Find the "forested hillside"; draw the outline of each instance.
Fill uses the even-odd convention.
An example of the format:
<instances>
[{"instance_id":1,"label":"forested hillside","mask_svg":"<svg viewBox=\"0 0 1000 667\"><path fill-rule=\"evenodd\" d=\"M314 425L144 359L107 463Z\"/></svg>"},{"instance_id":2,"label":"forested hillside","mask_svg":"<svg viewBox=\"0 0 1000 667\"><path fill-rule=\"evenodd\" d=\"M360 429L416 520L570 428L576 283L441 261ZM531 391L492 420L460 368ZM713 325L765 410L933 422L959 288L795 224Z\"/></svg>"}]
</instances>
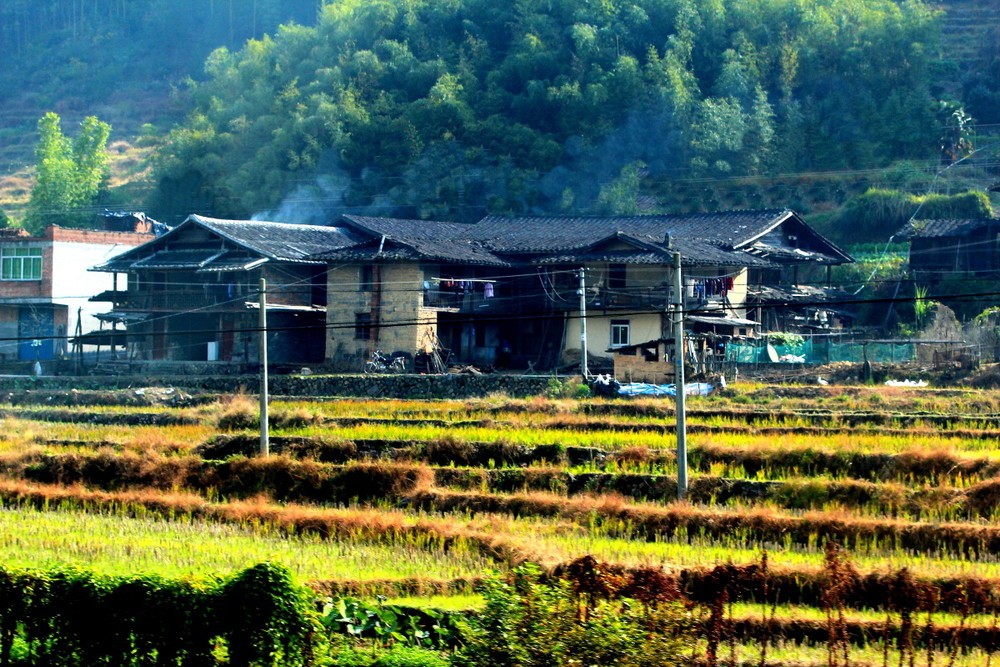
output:
<instances>
[{"instance_id":1,"label":"forested hillside","mask_svg":"<svg viewBox=\"0 0 1000 667\"><path fill-rule=\"evenodd\" d=\"M523 0L519 2L402 0L343 0L325 6L315 27L286 28L237 52L218 51L209 59L209 78L195 93L196 112L172 134L158 173L164 182L159 206L187 200L221 215L246 215L274 206L282 195L322 173L317 195L328 205L407 215L474 218L488 211L585 210L603 202L611 206L639 172L692 174L705 177L882 166L894 158L924 158L937 153L941 119L930 88L938 35L934 12L922 3L885 0L760 0L754 2L671 0L595 3L572 0Z\"/></svg>"},{"instance_id":2,"label":"forested hillside","mask_svg":"<svg viewBox=\"0 0 1000 667\"><path fill-rule=\"evenodd\" d=\"M8 112L0 124L0 173L29 160L34 124L45 110L55 110L71 123L93 113L114 126L112 140L138 137L150 149L155 170L133 204L171 222L193 211L219 216L265 215L298 220L344 211L471 220L487 212L618 212L768 205L806 206L819 197L841 202L869 186L926 181L935 168L957 158L971 122L957 123L964 107L988 114L1000 85L988 77L1000 63L993 32L983 30L966 39L966 24L977 25L978 0L954 0L943 7L970 6L968 14L947 13L920 0L642 0L618 1L542 0L105 0L10 0L0 6L0 53L20 66L0 72L0 101ZM960 54L941 42L942 30L967 46ZM802 174L843 174L822 183ZM886 179L872 176L904 160Z\"/></svg>"},{"instance_id":3,"label":"forested hillside","mask_svg":"<svg viewBox=\"0 0 1000 667\"><path fill-rule=\"evenodd\" d=\"M36 123L46 111L54 111L73 123L95 114L115 125L117 138L133 136L144 122L167 127L187 112L187 99L170 95L188 78L201 78L205 57L218 46L240 47L248 38L264 36L286 22L314 23L317 0L5 0L0 3L0 56L5 64L0 73L0 174L13 171L32 159Z\"/></svg>"}]
</instances>

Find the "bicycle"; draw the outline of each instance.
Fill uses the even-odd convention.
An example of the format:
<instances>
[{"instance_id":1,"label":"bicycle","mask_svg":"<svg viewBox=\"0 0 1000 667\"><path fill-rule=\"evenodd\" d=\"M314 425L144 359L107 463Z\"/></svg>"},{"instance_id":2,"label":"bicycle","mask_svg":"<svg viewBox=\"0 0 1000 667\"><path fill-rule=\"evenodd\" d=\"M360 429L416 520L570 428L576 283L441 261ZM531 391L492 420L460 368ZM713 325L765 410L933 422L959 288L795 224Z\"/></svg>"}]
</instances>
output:
<instances>
[{"instance_id":1,"label":"bicycle","mask_svg":"<svg viewBox=\"0 0 1000 667\"><path fill-rule=\"evenodd\" d=\"M406 358L401 356L390 357L386 355L379 350L375 350L370 357L365 363L362 371L367 374L392 372L397 373L401 373L406 371Z\"/></svg>"}]
</instances>

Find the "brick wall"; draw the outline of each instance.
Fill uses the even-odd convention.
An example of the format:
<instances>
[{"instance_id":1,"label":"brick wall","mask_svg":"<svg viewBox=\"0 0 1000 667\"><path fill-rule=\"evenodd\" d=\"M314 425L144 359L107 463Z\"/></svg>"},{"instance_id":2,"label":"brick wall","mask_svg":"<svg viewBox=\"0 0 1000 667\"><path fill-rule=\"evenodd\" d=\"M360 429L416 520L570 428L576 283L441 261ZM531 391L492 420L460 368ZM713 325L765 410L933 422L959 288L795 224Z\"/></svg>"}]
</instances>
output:
<instances>
[{"instance_id":1,"label":"brick wall","mask_svg":"<svg viewBox=\"0 0 1000 667\"><path fill-rule=\"evenodd\" d=\"M116 245L138 246L156 238L151 234L143 234L131 232L114 232L98 230L70 229L53 225L46 228L43 234L43 238L49 241L56 241L82 243Z\"/></svg>"},{"instance_id":2,"label":"brick wall","mask_svg":"<svg viewBox=\"0 0 1000 667\"><path fill-rule=\"evenodd\" d=\"M665 351L663 344L656 347L657 359L649 361L641 351L637 351L633 354L618 353L614 355L614 375L620 382L646 382L660 384L674 382L674 363L664 359Z\"/></svg>"}]
</instances>

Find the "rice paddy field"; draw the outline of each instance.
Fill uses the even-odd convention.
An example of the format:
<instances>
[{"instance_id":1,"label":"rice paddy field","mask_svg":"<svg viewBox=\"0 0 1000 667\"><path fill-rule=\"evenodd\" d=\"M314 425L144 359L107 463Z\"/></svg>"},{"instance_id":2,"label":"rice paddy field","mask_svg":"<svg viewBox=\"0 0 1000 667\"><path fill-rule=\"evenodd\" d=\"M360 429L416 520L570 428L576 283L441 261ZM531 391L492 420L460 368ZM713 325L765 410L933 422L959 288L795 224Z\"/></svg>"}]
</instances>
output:
<instances>
[{"instance_id":1,"label":"rice paddy field","mask_svg":"<svg viewBox=\"0 0 1000 667\"><path fill-rule=\"evenodd\" d=\"M322 594L346 594L451 610L476 610L482 578L530 562L556 574L586 555L618 572L655 568L679 585L695 617L709 629L691 659L698 664L781 665L990 665L1000 647L1000 391L906 387L805 387L744 384L688 401L689 494L677 501L674 408L666 399L514 399L503 396L447 401L273 398L271 405L271 454L260 457L255 395L201 396L178 407L163 404L117 405L109 393L26 392L0 403L0 557L9 567L79 567L99 573L204 578L225 576L263 560L280 563Z\"/></svg>"}]
</instances>

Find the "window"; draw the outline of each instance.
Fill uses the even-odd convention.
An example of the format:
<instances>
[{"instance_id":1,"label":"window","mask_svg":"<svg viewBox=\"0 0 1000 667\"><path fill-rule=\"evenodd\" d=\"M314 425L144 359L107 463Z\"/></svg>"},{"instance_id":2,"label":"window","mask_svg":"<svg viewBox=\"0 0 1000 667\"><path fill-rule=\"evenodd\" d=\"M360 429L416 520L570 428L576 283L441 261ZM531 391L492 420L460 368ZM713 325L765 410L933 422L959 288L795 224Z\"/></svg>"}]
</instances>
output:
<instances>
[{"instance_id":1,"label":"window","mask_svg":"<svg viewBox=\"0 0 1000 667\"><path fill-rule=\"evenodd\" d=\"M16 281L41 280L42 276L42 249L26 247L5 247L0 250L0 279Z\"/></svg>"},{"instance_id":2,"label":"window","mask_svg":"<svg viewBox=\"0 0 1000 667\"><path fill-rule=\"evenodd\" d=\"M355 340L370 340L372 337L372 319L370 313L356 313L355 318Z\"/></svg>"},{"instance_id":3,"label":"window","mask_svg":"<svg viewBox=\"0 0 1000 667\"><path fill-rule=\"evenodd\" d=\"M371 291L373 284L373 269L372 265L364 265L359 267L359 291Z\"/></svg>"},{"instance_id":4,"label":"window","mask_svg":"<svg viewBox=\"0 0 1000 667\"><path fill-rule=\"evenodd\" d=\"M608 269L608 287L611 289L622 289L626 288L626 264L609 264Z\"/></svg>"},{"instance_id":5,"label":"window","mask_svg":"<svg viewBox=\"0 0 1000 667\"><path fill-rule=\"evenodd\" d=\"M627 346L630 344L630 320L611 320L610 344L612 348Z\"/></svg>"}]
</instances>

